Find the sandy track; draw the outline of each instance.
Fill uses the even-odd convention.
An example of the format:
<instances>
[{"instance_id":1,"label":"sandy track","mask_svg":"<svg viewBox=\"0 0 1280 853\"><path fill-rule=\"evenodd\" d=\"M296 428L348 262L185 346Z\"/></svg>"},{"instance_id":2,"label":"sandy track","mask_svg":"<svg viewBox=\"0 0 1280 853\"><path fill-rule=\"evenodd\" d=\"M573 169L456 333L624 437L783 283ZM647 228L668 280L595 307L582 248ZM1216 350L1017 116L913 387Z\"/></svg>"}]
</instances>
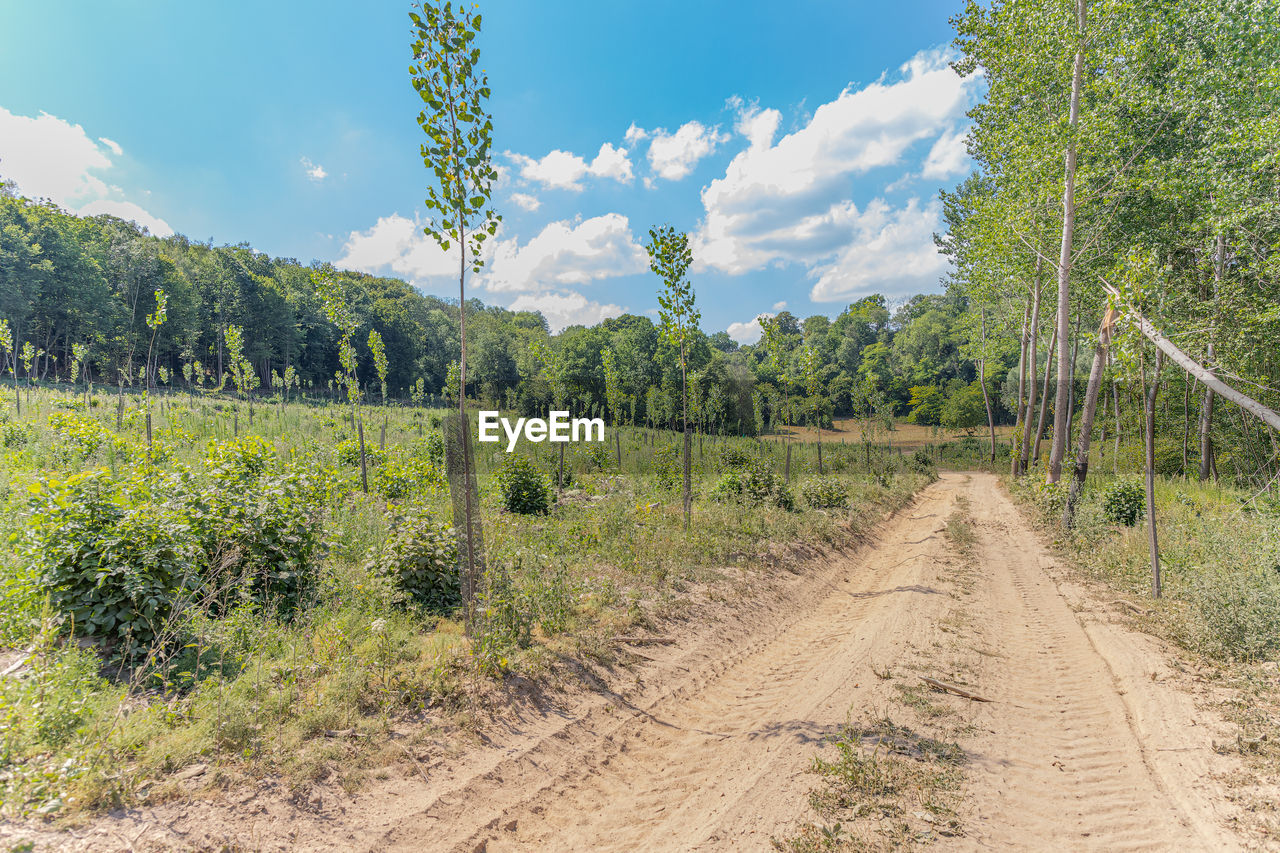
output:
<instances>
[{"instance_id":1,"label":"sandy track","mask_svg":"<svg viewBox=\"0 0 1280 853\"><path fill-rule=\"evenodd\" d=\"M645 647L643 666L604 674L599 689L555 705L533 701L520 704L488 731L489 739L453 758L421 753L414 772L370 785L352 797L329 788L303 803L263 790L206 803L172 804L116 816L55 847L116 850L124 838L137 850L240 845L253 849L502 851L515 850L765 850L812 818L806 794L819 780L807 771L828 736L846 721L912 714L893 687L917 683L922 672L961 681L995 701L985 705L939 694L968 759L960 815L965 835L940 839L941 846L962 849L1099 850L1231 850L1243 846L1225 827L1238 816L1220 779L1238 766L1211 750L1214 735L1227 740L1222 724L1198 706L1168 664L1168 651L1067 581L990 474L945 474L911 505L884 523L871 545L781 573L719 609L676 630L678 645ZM943 530L965 498L978 539L969 558L959 554Z\"/></svg>"},{"instance_id":2,"label":"sandy track","mask_svg":"<svg viewBox=\"0 0 1280 853\"><path fill-rule=\"evenodd\" d=\"M1077 588L1072 595L1077 614L1048 573L1055 565L990 475L974 474L970 488L973 516L979 536L978 564L981 568L972 611L984 644L999 654L981 658L975 678L992 703L973 707L970 722L985 734L965 744L969 757L967 837L953 842L959 848L1107 850L1229 850L1240 846L1222 827L1227 815L1224 792L1207 775L1214 764L1211 731L1187 697L1168 684L1155 684L1152 675L1168 668L1152 641L1097 618Z\"/></svg>"}]
</instances>

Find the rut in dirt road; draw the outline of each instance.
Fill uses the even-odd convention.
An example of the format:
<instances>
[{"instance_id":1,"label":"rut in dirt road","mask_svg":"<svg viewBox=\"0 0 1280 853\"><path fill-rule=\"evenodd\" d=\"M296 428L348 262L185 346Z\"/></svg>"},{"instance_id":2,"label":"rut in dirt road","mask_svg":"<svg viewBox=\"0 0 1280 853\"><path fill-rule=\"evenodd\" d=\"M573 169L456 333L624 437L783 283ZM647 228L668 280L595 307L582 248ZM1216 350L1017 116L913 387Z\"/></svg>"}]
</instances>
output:
<instances>
[{"instance_id":1,"label":"rut in dirt road","mask_svg":"<svg viewBox=\"0 0 1280 853\"><path fill-rule=\"evenodd\" d=\"M960 559L942 532L960 494L971 505L979 540L978 581L962 607L994 656L957 649L974 660L975 688L996 701L988 705L960 704L981 734L965 745L970 764L964 836L942 840L943 845L967 849L1221 850L1235 845L1209 806L1200 807L1194 779L1152 763L1108 664L1042 568L1051 561L992 476L947 474L886 526L876 544L846 559L828 593L783 630L741 650L724 668L653 705L602 727L534 775L498 773L431 807L429 820L410 818L383 836L375 846L408 849L434 837L442 850L765 850L810 817L806 794L817 782L807 771L825 739L854 715L887 706L893 697L871 670L908 657L913 649L956 642L939 624L957 608L946 580ZM498 812L475 814L474 803L502 795L517 795ZM469 817L485 823L465 831Z\"/></svg>"},{"instance_id":2,"label":"rut in dirt road","mask_svg":"<svg viewBox=\"0 0 1280 853\"><path fill-rule=\"evenodd\" d=\"M496 814L474 814L475 804L502 800L516 783L502 772L404 822L377 841L373 848L420 849L422 844L461 850L763 850L803 820L813 779L806 771L824 739L848 720L849 709L869 694L868 660L890 660L907 640L926 631L948 598L926 582L947 555L942 530L954 501L956 480L933 484L911 508L889 521L876 545L842 561L835 581L824 596L779 631L735 652L724 669L644 711L616 720L536 775L517 772L525 785L518 800ZM485 823L462 835L453 833L477 816Z\"/></svg>"}]
</instances>

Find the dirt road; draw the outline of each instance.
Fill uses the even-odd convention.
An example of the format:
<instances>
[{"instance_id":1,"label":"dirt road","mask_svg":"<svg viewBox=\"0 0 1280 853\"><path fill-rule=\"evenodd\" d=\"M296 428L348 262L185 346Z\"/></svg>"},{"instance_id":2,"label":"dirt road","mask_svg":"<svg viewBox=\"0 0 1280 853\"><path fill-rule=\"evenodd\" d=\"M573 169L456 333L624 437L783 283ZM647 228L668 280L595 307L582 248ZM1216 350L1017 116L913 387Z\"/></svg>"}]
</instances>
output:
<instances>
[{"instance_id":1,"label":"dirt road","mask_svg":"<svg viewBox=\"0 0 1280 853\"><path fill-rule=\"evenodd\" d=\"M832 752L823 740L852 718L902 712L903 689L926 674L962 683L994 701L979 704L952 695L930 694L950 719L966 758L958 816L962 834L934 838L943 849L1123 850L1229 850L1243 847L1227 826L1236 815L1221 778L1235 766L1212 749L1213 738L1227 735L1178 683L1164 649L1066 580L990 474L945 474L909 507L884 523L873 544L784 575L767 594L726 603L719 621L690 623L673 645L644 646L638 668L613 674L604 690L582 694L572 708L531 705L512 715L483 745L453 759L423 760L416 773L372 785L353 797L326 796L309 807L262 800L134 813L116 822L107 838L129 838L137 849L233 842L257 848L478 851L766 850L813 817L807 795L819 782L809 769L815 756ZM975 541L963 554L945 529L955 513L968 514Z\"/></svg>"}]
</instances>

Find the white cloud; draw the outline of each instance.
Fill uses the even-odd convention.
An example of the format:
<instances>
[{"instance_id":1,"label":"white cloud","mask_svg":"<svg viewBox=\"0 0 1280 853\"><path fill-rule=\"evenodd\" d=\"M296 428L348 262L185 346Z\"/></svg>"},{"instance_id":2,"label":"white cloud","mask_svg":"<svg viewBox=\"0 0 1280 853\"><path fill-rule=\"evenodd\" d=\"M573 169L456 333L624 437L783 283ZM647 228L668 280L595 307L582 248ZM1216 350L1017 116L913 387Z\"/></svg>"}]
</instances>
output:
<instances>
[{"instance_id":1,"label":"white cloud","mask_svg":"<svg viewBox=\"0 0 1280 853\"><path fill-rule=\"evenodd\" d=\"M154 216L138 205L132 202L107 199L99 199L80 207L76 212L81 215L92 216L107 214L126 220L130 220L147 229L152 235L163 238L174 235L174 229L164 220Z\"/></svg>"},{"instance_id":2,"label":"white cloud","mask_svg":"<svg viewBox=\"0 0 1280 853\"><path fill-rule=\"evenodd\" d=\"M601 177L608 177L623 183L630 183L633 179L632 166L626 149L616 148L611 144L607 142L602 145L596 157L589 168L590 175Z\"/></svg>"},{"instance_id":3,"label":"white cloud","mask_svg":"<svg viewBox=\"0 0 1280 853\"><path fill-rule=\"evenodd\" d=\"M301 165L303 166L309 179L313 181L322 181L329 175L321 165L313 163L308 157L303 156L300 160Z\"/></svg>"},{"instance_id":4,"label":"white cloud","mask_svg":"<svg viewBox=\"0 0 1280 853\"><path fill-rule=\"evenodd\" d=\"M613 304L603 304L589 300L577 292L547 292L535 294L522 294L508 307L514 311L540 311L547 320L552 333L557 333L569 325L594 325L608 318L620 316L627 311L624 307Z\"/></svg>"},{"instance_id":5,"label":"white cloud","mask_svg":"<svg viewBox=\"0 0 1280 853\"><path fill-rule=\"evenodd\" d=\"M571 285L581 285L599 279L642 272L647 269L647 253L633 238L627 217L612 213L582 221L553 222L522 246L517 239L502 239L502 231L485 245L483 271L472 279L475 287L494 293L545 293ZM456 245L445 253L434 239L424 234L419 223L395 213L379 219L368 231L350 233L336 266L377 274L388 271L419 284L434 280L456 279L460 262Z\"/></svg>"},{"instance_id":6,"label":"white cloud","mask_svg":"<svg viewBox=\"0 0 1280 853\"><path fill-rule=\"evenodd\" d=\"M375 274L387 267L396 274L414 281L457 276L460 258L456 246L448 252L443 251L435 240L424 233L419 223L396 214L381 218L367 232L352 232L345 243L342 256L335 262L337 266Z\"/></svg>"},{"instance_id":7,"label":"white cloud","mask_svg":"<svg viewBox=\"0 0 1280 853\"><path fill-rule=\"evenodd\" d=\"M923 207L913 197L903 209L894 209L881 199L874 200L862 214L853 213L853 238L830 262L811 269L811 275L817 279L809 294L814 302L846 301L878 292L890 297L918 292L935 286L947 263L937 251L931 236L941 226L941 207L936 200Z\"/></svg>"},{"instance_id":8,"label":"white cloud","mask_svg":"<svg viewBox=\"0 0 1280 853\"><path fill-rule=\"evenodd\" d=\"M124 155L121 146L107 138L91 139L82 126L45 113L33 118L12 113L0 106L0 177L14 181L22 194L32 197L47 198L72 212L84 215L110 214L135 221L158 236L170 236L174 231L164 220L154 216L138 205L123 198L124 192L120 187L109 184L103 175L115 167L111 157Z\"/></svg>"},{"instance_id":9,"label":"white cloud","mask_svg":"<svg viewBox=\"0 0 1280 853\"><path fill-rule=\"evenodd\" d=\"M774 303L771 309L775 312L779 312L786 309L788 303L785 300Z\"/></svg>"},{"instance_id":10,"label":"white cloud","mask_svg":"<svg viewBox=\"0 0 1280 853\"><path fill-rule=\"evenodd\" d=\"M633 121L624 135L624 140L628 145L632 145L649 137L648 131L636 125Z\"/></svg>"},{"instance_id":11,"label":"white cloud","mask_svg":"<svg viewBox=\"0 0 1280 853\"><path fill-rule=\"evenodd\" d=\"M967 130L956 128L946 131L937 139L926 158L921 176L930 179L944 179L964 173L967 169L969 160L966 145Z\"/></svg>"},{"instance_id":12,"label":"white cloud","mask_svg":"<svg viewBox=\"0 0 1280 853\"><path fill-rule=\"evenodd\" d=\"M662 128L653 131L648 153L648 160L653 171L662 178L674 181L686 177L701 159L713 153L716 147L731 138L726 134L721 134L716 127L709 128L696 121L690 121L683 125L673 134L669 134Z\"/></svg>"},{"instance_id":13,"label":"white cloud","mask_svg":"<svg viewBox=\"0 0 1280 853\"><path fill-rule=\"evenodd\" d=\"M736 322L730 323L726 330L729 337L742 345L755 344L762 336L763 332L758 321L762 318L770 318L776 315L777 311L781 310L778 305L785 307L785 302L776 304L774 312L764 312L757 315L747 322Z\"/></svg>"},{"instance_id":14,"label":"white cloud","mask_svg":"<svg viewBox=\"0 0 1280 853\"><path fill-rule=\"evenodd\" d=\"M701 192L705 215L694 238L695 269L714 268L734 275L776 264L795 262L811 267L829 265L832 258L866 238L864 218L849 199L852 177L899 162L909 147L921 140L940 137L960 121L975 96L976 81L962 79L947 66L947 55L937 50L917 54L899 69L899 79L887 83L885 78L858 89L847 88L834 100L818 107L804 126L774 142L782 117L778 111L731 101L740 111L735 130L749 141L748 147L733 158L723 177L713 181ZM929 239L919 245L898 245L906 266L934 248ZM836 278L829 276L814 290L836 299ZM919 216L919 207L913 207L909 219Z\"/></svg>"},{"instance_id":15,"label":"white cloud","mask_svg":"<svg viewBox=\"0 0 1280 853\"><path fill-rule=\"evenodd\" d=\"M621 183L630 183L633 179L633 173L627 150L605 141L590 164L578 155L557 149L550 152L541 159L535 159L522 154L506 152L506 156L519 167L520 178L538 183L545 187L577 192L583 189L581 180L588 176L614 179Z\"/></svg>"},{"instance_id":16,"label":"white cloud","mask_svg":"<svg viewBox=\"0 0 1280 853\"><path fill-rule=\"evenodd\" d=\"M628 218L615 212L574 223L563 221L549 223L539 234L521 246L514 240L503 240L496 244L490 267L484 275L484 287L491 292L543 291L552 286L585 283L596 279L642 272L647 268L647 254L632 235Z\"/></svg>"},{"instance_id":17,"label":"white cloud","mask_svg":"<svg viewBox=\"0 0 1280 853\"><path fill-rule=\"evenodd\" d=\"M511 195L511 200L524 210L532 212L538 210L541 204L539 199L529 194L521 193L516 192Z\"/></svg>"}]
</instances>

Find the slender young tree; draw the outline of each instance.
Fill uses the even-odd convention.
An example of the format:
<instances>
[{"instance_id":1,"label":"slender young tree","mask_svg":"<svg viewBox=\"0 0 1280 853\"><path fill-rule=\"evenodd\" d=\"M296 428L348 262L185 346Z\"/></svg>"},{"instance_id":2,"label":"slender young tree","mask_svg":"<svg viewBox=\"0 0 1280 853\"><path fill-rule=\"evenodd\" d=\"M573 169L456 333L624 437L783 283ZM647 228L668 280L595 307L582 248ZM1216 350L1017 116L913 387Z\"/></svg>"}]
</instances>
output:
<instances>
[{"instance_id":1,"label":"slender young tree","mask_svg":"<svg viewBox=\"0 0 1280 853\"><path fill-rule=\"evenodd\" d=\"M493 123L485 105L490 95L487 74L479 68L480 51L476 41L481 29L482 17L448 1L428 0L409 13L413 28L411 80L424 105L417 120L428 140L419 147L422 159L433 177L425 202L430 216L423 230L447 252L456 247L459 266L459 318L460 344L458 409L462 462L462 476L465 553L459 553L465 569L464 584L468 633L473 624L479 526L471 488L475 478L466 408L466 272L480 272L484 263L481 253L485 240L495 234L501 219L491 205L492 185L498 176L491 162Z\"/></svg>"},{"instance_id":2,"label":"slender young tree","mask_svg":"<svg viewBox=\"0 0 1280 853\"><path fill-rule=\"evenodd\" d=\"M649 230L649 240L646 247L650 260L650 268L664 283L658 294L662 338L679 352L681 375L681 392L684 441L683 476L683 503L686 533L690 530L691 512L691 456L692 446L689 413L688 351L698 327L700 313L695 307L695 295L692 285L686 277L692 262L692 256L687 233L677 232L670 224Z\"/></svg>"},{"instance_id":3,"label":"slender young tree","mask_svg":"<svg viewBox=\"0 0 1280 853\"><path fill-rule=\"evenodd\" d=\"M381 403L385 406L387 402L388 390L387 380L388 368L388 361L383 340L378 330L371 330L369 334L368 343L373 358L375 369L380 383Z\"/></svg>"}]
</instances>

